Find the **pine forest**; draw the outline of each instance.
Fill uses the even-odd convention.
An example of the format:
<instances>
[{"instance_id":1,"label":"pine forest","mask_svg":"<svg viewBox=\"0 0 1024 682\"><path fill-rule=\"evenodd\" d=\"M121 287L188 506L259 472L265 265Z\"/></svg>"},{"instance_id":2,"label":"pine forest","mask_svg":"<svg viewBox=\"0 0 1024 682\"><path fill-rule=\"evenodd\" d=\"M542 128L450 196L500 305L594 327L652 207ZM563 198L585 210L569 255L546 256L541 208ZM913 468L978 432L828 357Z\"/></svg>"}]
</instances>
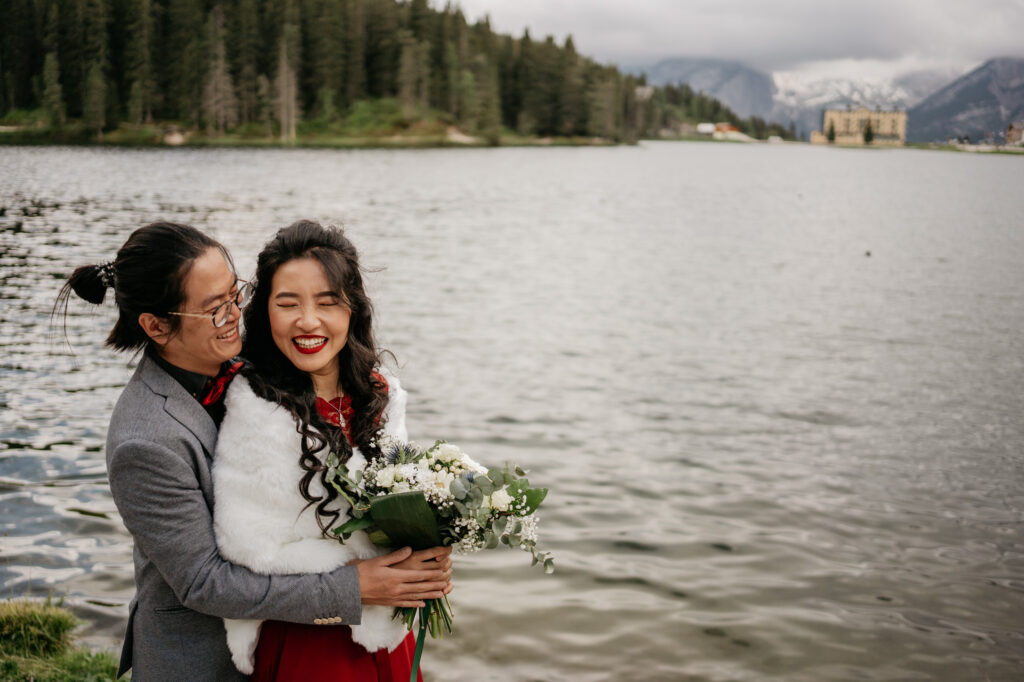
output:
<instances>
[{"instance_id":1,"label":"pine forest","mask_svg":"<svg viewBox=\"0 0 1024 682\"><path fill-rule=\"evenodd\" d=\"M519 38L494 32L486 19L470 24L458 6L432 7L424 0L3 0L0 11L0 125L25 132L20 141L62 142L106 141L141 142L175 128L198 140L261 140L281 142L457 130L485 145L532 139L627 142L680 130L682 124L700 121L729 122L752 137L792 136L792 131L756 118L742 120L719 102L683 86L650 87L641 76L628 75L578 53L570 36L560 45L551 37L536 39L526 31Z\"/></svg>"}]
</instances>

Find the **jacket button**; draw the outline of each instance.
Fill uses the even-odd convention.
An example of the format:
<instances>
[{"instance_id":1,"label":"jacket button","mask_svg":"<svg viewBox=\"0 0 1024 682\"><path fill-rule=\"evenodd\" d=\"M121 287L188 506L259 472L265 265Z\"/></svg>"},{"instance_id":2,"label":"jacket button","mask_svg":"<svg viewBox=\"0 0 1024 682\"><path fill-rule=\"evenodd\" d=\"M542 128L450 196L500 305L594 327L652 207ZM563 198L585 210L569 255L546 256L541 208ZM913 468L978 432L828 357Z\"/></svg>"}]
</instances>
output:
<instances>
[{"instance_id":1,"label":"jacket button","mask_svg":"<svg viewBox=\"0 0 1024 682\"><path fill-rule=\"evenodd\" d=\"M323 624L323 619L319 618L315 618L313 622L315 624L319 625Z\"/></svg>"}]
</instances>

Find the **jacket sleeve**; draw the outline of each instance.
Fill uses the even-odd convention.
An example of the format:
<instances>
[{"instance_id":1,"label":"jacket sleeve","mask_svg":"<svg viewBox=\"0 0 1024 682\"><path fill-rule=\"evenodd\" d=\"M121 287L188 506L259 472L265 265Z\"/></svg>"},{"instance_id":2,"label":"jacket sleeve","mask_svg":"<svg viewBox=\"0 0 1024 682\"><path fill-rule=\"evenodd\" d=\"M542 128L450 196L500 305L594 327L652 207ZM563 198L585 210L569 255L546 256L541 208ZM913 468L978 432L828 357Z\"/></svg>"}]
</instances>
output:
<instances>
[{"instance_id":1,"label":"jacket sleeve","mask_svg":"<svg viewBox=\"0 0 1024 682\"><path fill-rule=\"evenodd\" d=\"M344 624L358 624L361 619L361 605L357 571L355 567L343 566L329 573L294 575L261 575L226 561L219 554L215 540L212 516L192 467L181 455L160 444L139 439L120 442L108 460L110 487L118 509L139 550L150 559L184 606L202 613L227 618L270 619L310 624L317 618L340 617Z\"/></svg>"}]
</instances>

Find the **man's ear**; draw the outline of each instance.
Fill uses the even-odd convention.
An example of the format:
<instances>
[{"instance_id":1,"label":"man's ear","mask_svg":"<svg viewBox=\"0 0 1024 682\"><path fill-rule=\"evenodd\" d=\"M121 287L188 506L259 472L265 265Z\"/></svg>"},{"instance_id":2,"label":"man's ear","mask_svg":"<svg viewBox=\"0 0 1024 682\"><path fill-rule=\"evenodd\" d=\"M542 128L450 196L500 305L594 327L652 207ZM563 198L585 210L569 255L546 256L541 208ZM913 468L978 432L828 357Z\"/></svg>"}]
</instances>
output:
<instances>
[{"instance_id":1,"label":"man's ear","mask_svg":"<svg viewBox=\"0 0 1024 682\"><path fill-rule=\"evenodd\" d=\"M170 324L166 319L158 317L150 313L141 313L138 319L138 323L145 333L156 343L161 346L165 345L170 339Z\"/></svg>"}]
</instances>

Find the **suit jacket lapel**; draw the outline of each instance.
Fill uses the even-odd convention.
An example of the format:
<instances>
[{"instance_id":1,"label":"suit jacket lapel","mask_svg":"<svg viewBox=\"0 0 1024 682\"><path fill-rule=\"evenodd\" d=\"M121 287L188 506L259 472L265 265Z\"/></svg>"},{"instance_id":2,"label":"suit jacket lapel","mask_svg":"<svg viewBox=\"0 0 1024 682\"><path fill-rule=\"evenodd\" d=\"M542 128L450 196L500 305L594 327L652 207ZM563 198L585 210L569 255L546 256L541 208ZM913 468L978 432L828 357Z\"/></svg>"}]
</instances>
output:
<instances>
[{"instance_id":1,"label":"suit jacket lapel","mask_svg":"<svg viewBox=\"0 0 1024 682\"><path fill-rule=\"evenodd\" d=\"M198 438L208 456L212 456L216 444L218 431L214 420L199 403L174 379L169 375L155 362L143 354L139 367L140 377L154 392L166 398L164 408L167 413Z\"/></svg>"}]
</instances>

